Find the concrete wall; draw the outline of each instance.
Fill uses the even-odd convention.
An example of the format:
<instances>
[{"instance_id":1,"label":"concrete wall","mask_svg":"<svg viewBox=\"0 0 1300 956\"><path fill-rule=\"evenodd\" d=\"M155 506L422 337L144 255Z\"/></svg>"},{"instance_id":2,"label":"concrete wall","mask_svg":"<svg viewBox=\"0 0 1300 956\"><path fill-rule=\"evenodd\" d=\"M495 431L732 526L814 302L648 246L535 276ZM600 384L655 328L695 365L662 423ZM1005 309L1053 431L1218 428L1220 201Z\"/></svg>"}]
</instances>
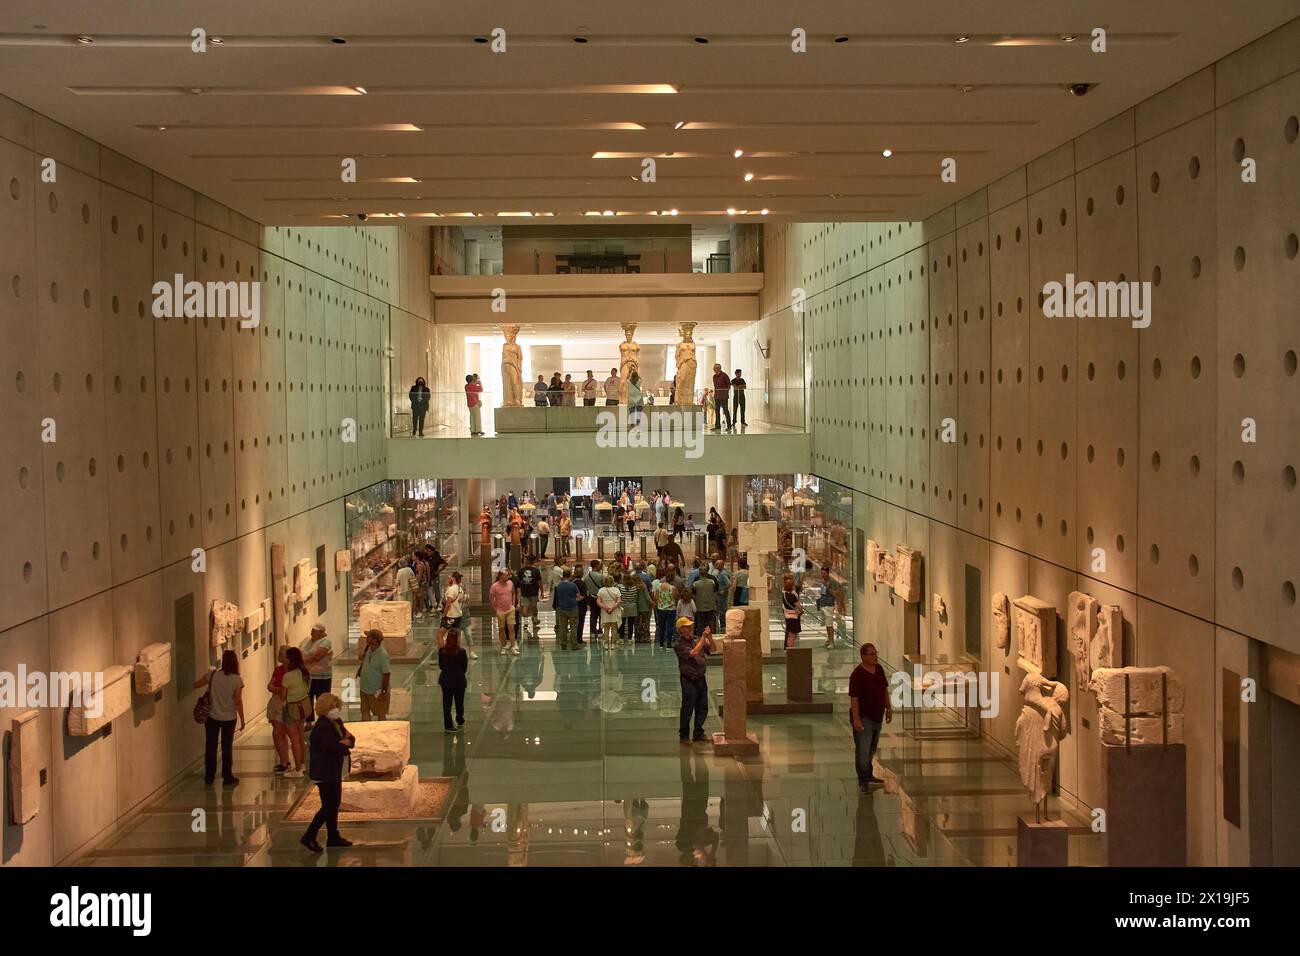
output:
<instances>
[{"instance_id":1,"label":"concrete wall","mask_svg":"<svg viewBox=\"0 0 1300 956\"><path fill-rule=\"evenodd\" d=\"M289 563L326 549L323 612L315 601L288 617L287 639L299 643L319 617L338 638L346 634L346 578L332 572L332 552L344 546L342 496L385 477L385 354L390 307L429 319L428 243L415 228L265 228L8 100L0 99L0 324L2 379L13 387L0 431L8 494L0 525L8 556L0 570L0 670L91 671L133 662L140 646L157 640L173 643L174 681L155 696L133 697L130 711L90 738L67 737L61 707L40 711L40 750L47 773L37 817L22 827L9 823L9 773L0 774L0 862L47 866L63 860L201 756L203 731L192 722L193 682L209 662L208 616L213 599L237 603L247 613L271 595L269 546L282 543ZM250 331L231 318L154 318L152 284L177 273L186 280L261 281L261 324ZM272 644L269 626L239 642L247 716L255 719L265 703ZM0 709L6 756L15 708ZM56 160L57 181L41 182L41 160ZM341 441L343 419L356 420L356 443ZM45 418L56 423L55 442L40 441ZM206 552L206 572L191 570L196 547Z\"/></svg>"},{"instance_id":2,"label":"concrete wall","mask_svg":"<svg viewBox=\"0 0 1300 956\"><path fill-rule=\"evenodd\" d=\"M797 224L768 231L765 248L764 322L792 316L792 290L804 288L813 471L855 490L855 524L887 548L902 542L925 552L920 646L933 656L961 652L969 567L977 577L983 668L1002 672L1004 711L983 728L992 742L1012 751L1018 698L1015 661L992 643L990 593L1033 594L1055 604L1064 622L1067 594L1077 589L1124 608L1126 663L1172 665L1187 683L1189 861L1195 864L1260 862L1241 826L1222 821L1222 670L1252 676L1257 642L1300 651L1295 585L1300 579L1300 515L1293 478L1300 456L1300 385L1296 377L1300 160L1296 115L1300 94L1300 21L1296 21L919 223ZM1040 291L1068 273L1087 280L1147 280L1153 283L1152 324L1140 330L1124 319L1048 318L1040 307ZM1087 808L1102 802L1094 699L1073 690L1072 732L1061 748L1060 790ZM855 604L858 640L873 640L893 665L902 655L903 607L887 589L868 583ZM1250 761L1268 752L1249 706L1241 707L1242 790L1256 775ZM941 627L928 608L933 592L945 597L950 625ZM1242 157L1257 161L1257 182L1242 182ZM1243 418L1258 422L1258 442L1242 442ZM1070 668L1063 623L1059 639L1061 674ZM1247 817L1257 812L1258 793L1242 797ZM951 418L956 441L942 441L943 422Z\"/></svg>"}]
</instances>

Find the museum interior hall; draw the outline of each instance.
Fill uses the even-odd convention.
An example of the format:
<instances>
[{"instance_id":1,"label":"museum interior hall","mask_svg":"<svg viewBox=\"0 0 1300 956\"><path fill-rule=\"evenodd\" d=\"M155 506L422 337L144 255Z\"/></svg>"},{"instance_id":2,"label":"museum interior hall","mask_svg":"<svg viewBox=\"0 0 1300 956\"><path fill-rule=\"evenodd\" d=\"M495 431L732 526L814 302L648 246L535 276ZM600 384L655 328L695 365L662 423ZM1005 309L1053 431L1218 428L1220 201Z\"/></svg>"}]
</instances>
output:
<instances>
[{"instance_id":1,"label":"museum interior hall","mask_svg":"<svg viewBox=\"0 0 1300 956\"><path fill-rule=\"evenodd\" d=\"M1300 9L1294 0L756 4L736 2L430 4L419 0L130 4L9 0L0 5L0 425L0 764L0 867L1259 867L1300 865L1300 496L1300 242Z\"/></svg>"}]
</instances>

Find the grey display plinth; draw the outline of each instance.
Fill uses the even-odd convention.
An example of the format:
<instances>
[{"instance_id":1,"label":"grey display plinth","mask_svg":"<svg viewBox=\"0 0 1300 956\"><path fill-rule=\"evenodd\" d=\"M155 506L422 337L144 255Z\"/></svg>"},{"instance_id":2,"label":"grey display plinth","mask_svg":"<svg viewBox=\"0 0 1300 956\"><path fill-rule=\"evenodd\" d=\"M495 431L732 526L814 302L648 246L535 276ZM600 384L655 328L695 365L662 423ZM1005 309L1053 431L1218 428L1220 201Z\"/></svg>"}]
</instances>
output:
<instances>
[{"instance_id":1,"label":"grey display plinth","mask_svg":"<svg viewBox=\"0 0 1300 956\"><path fill-rule=\"evenodd\" d=\"M1102 745L1102 789L1106 814L1107 866L1159 866L1182 867L1187 865L1186 748L1184 744L1152 745L1130 747Z\"/></svg>"},{"instance_id":2,"label":"grey display plinth","mask_svg":"<svg viewBox=\"0 0 1300 956\"><path fill-rule=\"evenodd\" d=\"M1064 820L1055 820L1038 822L1020 815L1017 821L1017 867L1063 867L1068 865L1068 827Z\"/></svg>"}]
</instances>

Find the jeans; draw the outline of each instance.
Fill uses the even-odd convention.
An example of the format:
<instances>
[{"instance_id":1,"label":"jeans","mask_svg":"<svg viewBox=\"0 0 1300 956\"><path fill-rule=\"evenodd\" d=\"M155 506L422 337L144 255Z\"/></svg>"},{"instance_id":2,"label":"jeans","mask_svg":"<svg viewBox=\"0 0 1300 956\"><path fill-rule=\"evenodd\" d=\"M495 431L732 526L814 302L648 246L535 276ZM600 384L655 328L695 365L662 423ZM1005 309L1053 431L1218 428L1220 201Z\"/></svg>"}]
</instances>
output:
<instances>
[{"instance_id":1,"label":"jeans","mask_svg":"<svg viewBox=\"0 0 1300 956\"><path fill-rule=\"evenodd\" d=\"M204 774L205 782L213 782L215 774L218 737L220 739L222 759L222 777L226 780L233 779L233 741L237 720L221 721L208 717L205 723L205 749Z\"/></svg>"},{"instance_id":2,"label":"jeans","mask_svg":"<svg viewBox=\"0 0 1300 956\"><path fill-rule=\"evenodd\" d=\"M665 646L670 646L675 638L675 630L673 622L674 616L674 609L665 610L655 609L656 643Z\"/></svg>"},{"instance_id":3,"label":"jeans","mask_svg":"<svg viewBox=\"0 0 1300 956\"><path fill-rule=\"evenodd\" d=\"M736 389L734 392L733 403L734 407L733 418L733 422L737 421L741 424L747 424L746 417L746 397L744 389Z\"/></svg>"},{"instance_id":4,"label":"jeans","mask_svg":"<svg viewBox=\"0 0 1300 956\"><path fill-rule=\"evenodd\" d=\"M444 729L453 729L451 717L453 702L455 706L457 725L464 725L464 711L465 687L452 688L442 687L442 706L444 725Z\"/></svg>"},{"instance_id":5,"label":"jeans","mask_svg":"<svg viewBox=\"0 0 1300 956\"><path fill-rule=\"evenodd\" d=\"M721 428L722 419L725 414L727 421L727 427L731 428L733 424L727 394L724 392L718 392L715 401L715 429Z\"/></svg>"},{"instance_id":6,"label":"jeans","mask_svg":"<svg viewBox=\"0 0 1300 956\"><path fill-rule=\"evenodd\" d=\"M589 628L593 641L598 640L601 633L600 624L600 611L598 603L594 598L589 598L589 609L590 621ZM579 631L579 643L582 643L582 628L580 622Z\"/></svg>"},{"instance_id":7,"label":"jeans","mask_svg":"<svg viewBox=\"0 0 1300 956\"><path fill-rule=\"evenodd\" d=\"M635 640L636 617L633 615L625 615L622 619L620 625L620 639L631 642Z\"/></svg>"},{"instance_id":8,"label":"jeans","mask_svg":"<svg viewBox=\"0 0 1300 956\"><path fill-rule=\"evenodd\" d=\"M864 729L861 731L853 730L855 749L855 764L859 783L864 783L873 778L872 766L872 760L876 751L883 723L862 717L861 722Z\"/></svg>"},{"instance_id":9,"label":"jeans","mask_svg":"<svg viewBox=\"0 0 1300 956\"><path fill-rule=\"evenodd\" d=\"M543 559L546 557L549 540L549 535L540 535L538 540L539 552L539 558Z\"/></svg>"},{"instance_id":10,"label":"jeans","mask_svg":"<svg viewBox=\"0 0 1300 956\"><path fill-rule=\"evenodd\" d=\"M615 406L619 405L619 400L616 398L607 398L605 402L605 406Z\"/></svg>"},{"instance_id":11,"label":"jeans","mask_svg":"<svg viewBox=\"0 0 1300 956\"><path fill-rule=\"evenodd\" d=\"M694 682L683 677L680 682L682 690L682 700L679 724L679 736L684 740L690 736L692 711L694 714L694 738L703 738L703 729L708 709L708 691L706 678Z\"/></svg>"},{"instance_id":12,"label":"jeans","mask_svg":"<svg viewBox=\"0 0 1300 956\"><path fill-rule=\"evenodd\" d=\"M342 793L342 781L316 781L321 803L320 808L312 819L306 834L308 840L315 840L322 826L326 828L328 841L339 838L338 825L338 816Z\"/></svg>"},{"instance_id":13,"label":"jeans","mask_svg":"<svg viewBox=\"0 0 1300 956\"><path fill-rule=\"evenodd\" d=\"M423 429L425 420L427 413L427 409L420 409L412 411L413 425L413 434L419 436L423 436Z\"/></svg>"},{"instance_id":14,"label":"jeans","mask_svg":"<svg viewBox=\"0 0 1300 956\"><path fill-rule=\"evenodd\" d=\"M557 645L563 650L576 649L575 635L579 617L579 609L556 609L556 635Z\"/></svg>"},{"instance_id":15,"label":"jeans","mask_svg":"<svg viewBox=\"0 0 1300 956\"><path fill-rule=\"evenodd\" d=\"M717 617L715 609L697 609L694 619L694 634L697 638L702 635L705 627L710 627L715 633L717 630Z\"/></svg>"}]
</instances>

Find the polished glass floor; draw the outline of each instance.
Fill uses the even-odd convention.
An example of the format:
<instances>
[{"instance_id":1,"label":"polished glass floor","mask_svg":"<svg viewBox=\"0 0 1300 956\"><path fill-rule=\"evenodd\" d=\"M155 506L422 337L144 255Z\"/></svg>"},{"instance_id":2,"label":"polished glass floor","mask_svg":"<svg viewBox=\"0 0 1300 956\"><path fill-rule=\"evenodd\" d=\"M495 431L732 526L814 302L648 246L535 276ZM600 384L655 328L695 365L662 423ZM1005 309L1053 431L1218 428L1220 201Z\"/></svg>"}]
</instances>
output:
<instances>
[{"instance_id":1,"label":"polished glass floor","mask_svg":"<svg viewBox=\"0 0 1300 956\"><path fill-rule=\"evenodd\" d=\"M866 795L857 792L845 694L858 654L851 641L824 649L824 632L804 634L806 646L814 646L814 691L835 696L833 715L749 716L749 727L761 744L759 757L717 757L706 743L682 748L677 738L678 682L675 655L649 644L557 651L549 613L543 612L540 641L523 641L520 656L501 656L486 643L482 621L475 620L465 733L444 735L435 662L394 665L393 684L411 693L395 695L393 716L412 720L412 759L423 776L453 779L443 820L429 823L352 823L341 828L356 846L313 856L297 843L305 825L283 819L310 781L274 776L270 727L261 721L235 740L236 787L204 786L199 765L116 825L73 863L88 866L622 866L626 865L829 866L1015 866L1017 816L1034 812L1010 760L962 733L951 713L922 711L919 735L905 730L900 713L884 728L877 762L887 784ZM1068 820L1071 865L1100 865L1102 846L1083 818L1049 797L1048 813ZM767 665L768 694L783 697L783 665ZM710 691L722 689L721 665L710 668ZM416 623L416 637L431 637L431 624ZM722 729L714 707L705 732Z\"/></svg>"}]
</instances>

